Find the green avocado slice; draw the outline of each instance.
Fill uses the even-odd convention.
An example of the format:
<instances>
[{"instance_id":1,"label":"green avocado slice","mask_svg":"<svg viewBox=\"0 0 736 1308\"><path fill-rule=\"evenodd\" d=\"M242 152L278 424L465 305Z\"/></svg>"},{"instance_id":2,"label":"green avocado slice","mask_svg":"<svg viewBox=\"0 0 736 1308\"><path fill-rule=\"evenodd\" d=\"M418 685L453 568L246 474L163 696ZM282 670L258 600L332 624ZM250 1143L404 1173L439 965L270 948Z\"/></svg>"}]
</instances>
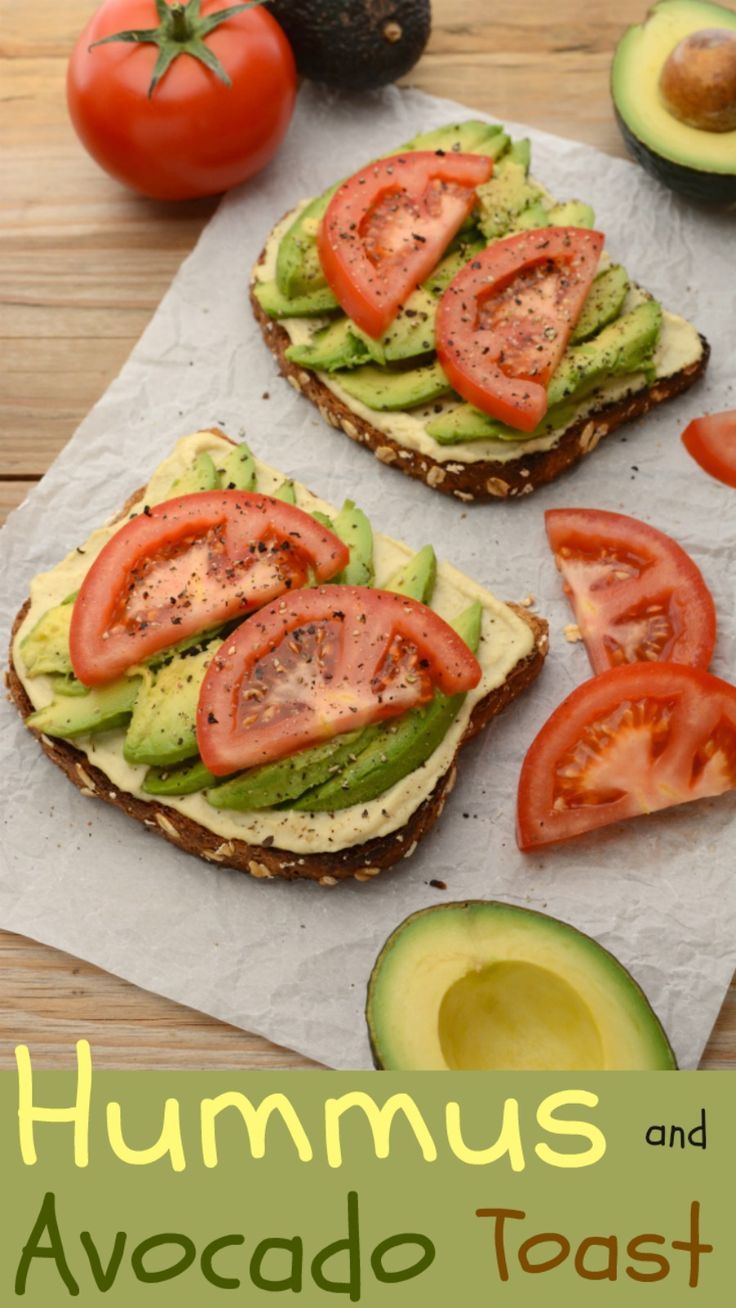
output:
<instances>
[{"instance_id":1,"label":"green avocado slice","mask_svg":"<svg viewBox=\"0 0 736 1308\"><path fill-rule=\"evenodd\" d=\"M276 267L276 281L280 292L289 299L311 294L324 288L327 284L318 255L316 239L319 226L331 199L338 187L339 182L307 204L279 242Z\"/></svg>"},{"instance_id":2,"label":"green avocado slice","mask_svg":"<svg viewBox=\"0 0 736 1308\"><path fill-rule=\"evenodd\" d=\"M365 363L372 357L370 349L365 341L357 333L349 319L342 317L316 333L309 342L289 345L285 353L288 360L310 369L332 372L338 369L353 368Z\"/></svg>"},{"instance_id":3,"label":"green avocado slice","mask_svg":"<svg viewBox=\"0 0 736 1308\"><path fill-rule=\"evenodd\" d=\"M74 675L69 652L69 637L73 608L73 596L60 604L45 611L19 645L26 671L30 677L45 674L55 674Z\"/></svg>"},{"instance_id":4,"label":"green avocado slice","mask_svg":"<svg viewBox=\"0 0 736 1308\"><path fill-rule=\"evenodd\" d=\"M604 327L592 341L569 347L551 380L548 390L549 409L541 424L531 433L524 433L502 423L468 405L462 405L447 411L427 424L427 433L444 445L476 440L495 440L518 441L530 440L567 426L575 416L576 403L607 378L617 375L652 371L651 358L661 330L662 310L656 301L648 300Z\"/></svg>"},{"instance_id":5,"label":"green avocado slice","mask_svg":"<svg viewBox=\"0 0 736 1308\"><path fill-rule=\"evenodd\" d=\"M435 906L415 912L395 929L380 953L369 980L366 1016L376 1066L391 1071L601 1071L674 1070L677 1063L664 1031L642 990L612 954L570 925L522 906L490 901L468 901Z\"/></svg>"},{"instance_id":6,"label":"green avocado slice","mask_svg":"<svg viewBox=\"0 0 736 1308\"><path fill-rule=\"evenodd\" d=\"M421 708L411 710L395 720L382 724L376 736L362 748L356 757L330 779L303 794L291 807L306 812L334 811L372 800L383 793L426 762L441 743L464 701L465 695L446 696L438 692L430 703ZM478 648L482 619L482 606L476 602L450 623L473 651Z\"/></svg>"},{"instance_id":7,"label":"green avocado slice","mask_svg":"<svg viewBox=\"0 0 736 1308\"><path fill-rule=\"evenodd\" d=\"M217 470L219 485L221 489L236 489L248 491L255 490L257 477L255 460L250 447L243 441L228 452L219 464Z\"/></svg>"},{"instance_id":8,"label":"green avocado slice","mask_svg":"<svg viewBox=\"0 0 736 1308\"><path fill-rule=\"evenodd\" d=\"M213 460L208 453L202 452L196 456L194 461L171 485L167 494L166 498L173 498L198 492L214 490L219 488L219 477Z\"/></svg>"},{"instance_id":9,"label":"green avocado slice","mask_svg":"<svg viewBox=\"0 0 736 1308\"><path fill-rule=\"evenodd\" d=\"M181 796L196 793L216 784L218 779L207 769L200 757L169 768L151 767L147 770L141 788L146 794L166 796Z\"/></svg>"},{"instance_id":10,"label":"green avocado slice","mask_svg":"<svg viewBox=\"0 0 736 1308\"><path fill-rule=\"evenodd\" d=\"M332 312L340 308L338 301L330 289L326 287L292 298L285 297L275 281L258 282L253 285L253 294L263 310L271 317L276 319L289 318L315 317Z\"/></svg>"},{"instance_id":11,"label":"green avocado slice","mask_svg":"<svg viewBox=\"0 0 736 1308\"><path fill-rule=\"evenodd\" d=\"M413 408L450 393L452 389L438 361L411 369L401 370L383 369L372 364L357 368L353 372L336 374L335 379L343 390L370 409L378 411L398 411Z\"/></svg>"},{"instance_id":12,"label":"green avocado slice","mask_svg":"<svg viewBox=\"0 0 736 1308\"><path fill-rule=\"evenodd\" d=\"M205 649L193 654L183 653L156 671L147 670L144 683L138 696L124 742L124 757L130 763L163 766L177 763L197 755L196 714L200 688L210 661L223 641L214 639Z\"/></svg>"},{"instance_id":13,"label":"green avocado slice","mask_svg":"<svg viewBox=\"0 0 736 1308\"><path fill-rule=\"evenodd\" d=\"M334 580L335 584L363 586L372 586L374 581L374 566L373 555L374 545L372 528L368 516L351 500L346 500L342 508L333 521L332 530L350 550L350 561Z\"/></svg>"},{"instance_id":14,"label":"green avocado slice","mask_svg":"<svg viewBox=\"0 0 736 1308\"><path fill-rule=\"evenodd\" d=\"M129 720L134 709L141 683L141 677L134 676L122 678L105 686L91 688L85 696L65 696L34 712L26 720L26 725L37 731L53 737L70 738L111 729L122 725Z\"/></svg>"},{"instance_id":15,"label":"green avocado slice","mask_svg":"<svg viewBox=\"0 0 736 1308\"><path fill-rule=\"evenodd\" d=\"M436 581L437 569L437 561L434 549L431 545L426 545L395 572L382 588L389 591L405 595L427 605L430 604Z\"/></svg>"},{"instance_id":16,"label":"green avocado slice","mask_svg":"<svg viewBox=\"0 0 736 1308\"><path fill-rule=\"evenodd\" d=\"M618 318L629 290L630 282L625 269L620 265L613 265L596 276L586 299L579 319L570 337L571 344L577 344L588 340L595 335L604 327Z\"/></svg>"},{"instance_id":17,"label":"green avocado slice","mask_svg":"<svg viewBox=\"0 0 736 1308\"><path fill-rule=\"evenodd\" d=\"M206 799L214 808L247 811L278 807L294 807L292 800L303 794L308 788L320 785L354 758L358 747L362 747L381 730L376 724L357 731L334 737L323 745L314 746L276 762L246 771L208 790Z\"/></svg>"}]
</instances>

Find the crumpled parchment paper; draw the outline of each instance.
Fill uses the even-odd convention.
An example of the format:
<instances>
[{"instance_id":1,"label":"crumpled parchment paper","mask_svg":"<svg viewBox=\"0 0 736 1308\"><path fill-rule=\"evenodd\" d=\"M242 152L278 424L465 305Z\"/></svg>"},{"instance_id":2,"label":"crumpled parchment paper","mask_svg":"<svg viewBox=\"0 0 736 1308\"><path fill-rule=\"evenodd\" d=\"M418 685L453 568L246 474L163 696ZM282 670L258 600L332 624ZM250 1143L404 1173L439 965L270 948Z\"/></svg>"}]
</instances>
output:
<instances>
[{"instance_id":1,"label":"crumpled parchment paper","mask_svg":"<svg viewBox=\"0 0 736 1308\"><path fill-rule=\"evenodd\" d=\"M516 782L524 750L555 705L590 673L584 647L567 643L562 630L571 620L544 533L543 512L548 506L583 505L629 512L673 534L700 565L715 597L720 626L714 672L736 678L736 493L700 472L678 440L685 423L700 412L733 406L736 244L732 217L701 212L661 189L635 166L575 143L516 126L533 139L533 171L560 198L591 200L611 253L668 306L693 320L714 346L709 378L694 391L606 441L575 472L519 503L463 506L397 474L326 425L315 409L280 378L249 312L248 274L273 223L301 196L314 194L367 160L425 129L477 114L453 103L393 88L349 103L305 86L285 148L262 176L226 198L181 269L128 363L2 533L5 576L1 621L8 629L33 574L52 565L127 498L182 434L217 423L233 436L245 435L259 455L335 503L354 496L378 528L419 548L426 542L506 600L532 596L551 625L551 652L541 680L465 751L458 785L437 828L412 859L370 883L323 887L252 880L184 855L111 808L83 797L43 755L5 702L0 747L4 831L0 851L0 923L85 958L138 984L344 1069L370 1064L363 1015L366 978L384 939L403 917L419 907L465 897L495 897L545 910L592 934L632 970L666 1026L683 1067L696 1065L736 965L736 794L621 825L546 853L522 857L513 839ZM430 887L432 878L447 882L446 892Z\"/></svg>"}]
</instances>

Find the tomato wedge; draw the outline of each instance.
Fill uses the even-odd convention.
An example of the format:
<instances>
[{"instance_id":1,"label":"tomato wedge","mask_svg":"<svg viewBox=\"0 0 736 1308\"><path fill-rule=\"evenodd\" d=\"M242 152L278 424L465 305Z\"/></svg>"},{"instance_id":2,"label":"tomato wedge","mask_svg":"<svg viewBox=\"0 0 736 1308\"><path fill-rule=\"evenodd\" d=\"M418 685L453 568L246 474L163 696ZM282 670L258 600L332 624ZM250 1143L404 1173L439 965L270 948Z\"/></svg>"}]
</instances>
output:
<instances>
[{"instance_id":1,"label":"tomato wedge","mask_svg":"<svg viewBox=\"0 0 736 1308\"><path fill-rule=\"evenodd\" d=\"M613 666L640 661L668 661L708 668L716 639L716 615L713 599L697 566L683 549L668 536L645 523L625 515L593 509L556 509L545 512L547 535L593 669L600 673Z\"/></svg>"},{"instance_id":2,"label":"tomato wedge","mask_svg":"<svg viewBox=\"0 0 736 1308\"><path fill-rule=\"evenodd\" d=\"M217 776L276 760L333 737L397 715L431 700L436 688L451 696L476 686L482 674L475 656L447 623L423 604L392 592L354 586L328 586L286 594L240 626L223 644L210 664L200 692L197 717L197 738L204 765Z\"/></svg>"},{"instance_id":3,"label":"tomato wedge","mask_svg":"<svg viewBox=\"0 0 736 1308\"><path fill-rule=\"evenodd\" d=\"M327 207L318 238L319 257L329 285L347 315L372 338L379 338L391 323L404 300L432 271L476 203L475 187L488 180L494 167L490 157L469 154L419 151L378 160L359 171L340 186Z\"/></svg>"},{"instance_id":4,"label":"tomato wedge","mask_svg":"<svg viewBox=\"0 0 736 1308\"><path fill-rule=\"evenodd\" d=\"M75 675L87 685L103 684L149 656L207 628L256 609L290 588L303 586L313 578L324 582L348 563L349 551L335 535L299 508L260 494L234 490L193 493L146 509L114 534L96 558L85 578L74 605L70 634L70 653Z\"/></svg>"},{"instance_id":5,"label":"tomato wedge","mask_svg":"<svg viewBox=\"0 0 736 1308\"><path fill-rule=\"evenodd\" d=\"M530 433L548 411L546 387L561 359L597 271L605 236L598 232L571 227L550 227L521 233L497 241L474 257L456 276L443 294L436 317L437 356L452 386L468 403L518 430Z\"/></svg>"},{"instance_id":6,"label":"tomato wedge","mask_svg":"<svg viewBox=\"0 0 736 1308\"><path fill-rule=\"evenodd\" d=\"M702 417L691 422L685 430L682 437L685 447L701 468L715 478L732 487L736 487L736 409Z\"/></svg>"},{"instance_id":7,"label":"tomato wedge","mask_svg":"<svg viewBox=\"0 0 736 1308\"><path fill-rule=\"evenodd\" d=\"M673 663L632 664L612 669L578 687L552 714L530 747L523 764L519 783L517 833L519 848L526 850L565 840L610 823L736 789L736 688L704 671Z\"/></svg>"}]
</instances>

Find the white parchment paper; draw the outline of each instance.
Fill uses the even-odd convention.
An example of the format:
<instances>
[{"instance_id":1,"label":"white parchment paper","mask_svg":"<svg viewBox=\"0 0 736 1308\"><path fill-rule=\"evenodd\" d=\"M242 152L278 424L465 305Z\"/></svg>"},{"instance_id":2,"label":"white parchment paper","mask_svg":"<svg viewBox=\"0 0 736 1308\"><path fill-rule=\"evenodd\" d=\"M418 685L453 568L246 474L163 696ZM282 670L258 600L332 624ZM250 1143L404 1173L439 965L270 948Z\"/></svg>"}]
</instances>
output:
<instances>
[{"instance_id":1,"label":"white parchment paper","mask_svg":"<svg viewBox=\"0 0 736 1308\"><path fill-rule=\"evenodd\" d=\"M683 1067L696 1065L736 965L736 794L639 820L530 858L520 856L514 840L514 792L523 753L552 708L590 672L583 647L566 643L562 630L571 619L543 530L543 509L553 505L594 506L636 514L674 535L700 565L715 597L720 626L714 672L734 680L736 670L736 492L710 479L691 462L678 438L687 420L703 411L734 407L736 244L733 217L703 213L665 192L634 166L587 147L517 126L513 131L533 137L533 171L559 197L592 200L611 253L671 308L695 321L714 346L709 377L695 391L604 442L575 472L521 502L464 507L385 467L324 423L315 409L280 378L249 313L248 273L272 224L290 206L417 132L474 114L456 104L393 88L350 104L305 87L285 148L264 175L226 198L178 275L123 370L3 532L2 624L8 629L33 574L52 565L127 498L182 434L214 424L246 437L260 456L333 502L354 496L379 529L419 547L431 540L440 553L507 600L532 595L551 624L551 652L542 679L466 750L457 787L439 825L410 861L370 883L324 887L253 880L182 854L115 810L85 798L43 756L8 703L1 706L0 767L4 827L0 851L0 920L2 926L69 951L143 986L344 1069L369 1065L363 1010L366 979L382 942L402 917L422 906L465 897L495 897L548 911L590 933L616 954L643 986L668 1030ZM448 883L444 892L428 885L432 877Z\"/></svg>"}]
</instances>

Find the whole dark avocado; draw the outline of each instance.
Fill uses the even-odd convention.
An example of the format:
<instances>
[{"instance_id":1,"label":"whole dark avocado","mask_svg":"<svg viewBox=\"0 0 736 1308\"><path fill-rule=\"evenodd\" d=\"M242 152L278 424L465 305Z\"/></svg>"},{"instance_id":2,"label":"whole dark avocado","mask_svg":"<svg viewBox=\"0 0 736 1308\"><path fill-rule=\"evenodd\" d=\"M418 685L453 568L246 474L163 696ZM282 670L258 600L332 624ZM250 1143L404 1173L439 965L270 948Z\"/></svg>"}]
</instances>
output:
<instances>
[{"instance_id":1,"label":"whole dark avocado","mask_svg":"<svg viewBox=\"0 0 736 1308\"><path fill-rule=\"evenodd\" d=\"M619 41L613 60L611 88L617 120L630 153L655 178L673 190L704 204L722 205L736 202L736 13L733 8L700 0L658 0L643 23L629 28Z\"/></svg>"},{"instance_id":2,"label":"whole dark avocado","mask_svg":"<svg viewBox=\"0 0 736 1308\"><path fill-rule=\"evenodd\" d=\"M411 69L422 54L429 36L431 24L430 0L271 0L269 10L284 29L293 49L299 72L306 77L340 89L360 91L373 89L395 81Z\"/></svg>"}]
</instances>

